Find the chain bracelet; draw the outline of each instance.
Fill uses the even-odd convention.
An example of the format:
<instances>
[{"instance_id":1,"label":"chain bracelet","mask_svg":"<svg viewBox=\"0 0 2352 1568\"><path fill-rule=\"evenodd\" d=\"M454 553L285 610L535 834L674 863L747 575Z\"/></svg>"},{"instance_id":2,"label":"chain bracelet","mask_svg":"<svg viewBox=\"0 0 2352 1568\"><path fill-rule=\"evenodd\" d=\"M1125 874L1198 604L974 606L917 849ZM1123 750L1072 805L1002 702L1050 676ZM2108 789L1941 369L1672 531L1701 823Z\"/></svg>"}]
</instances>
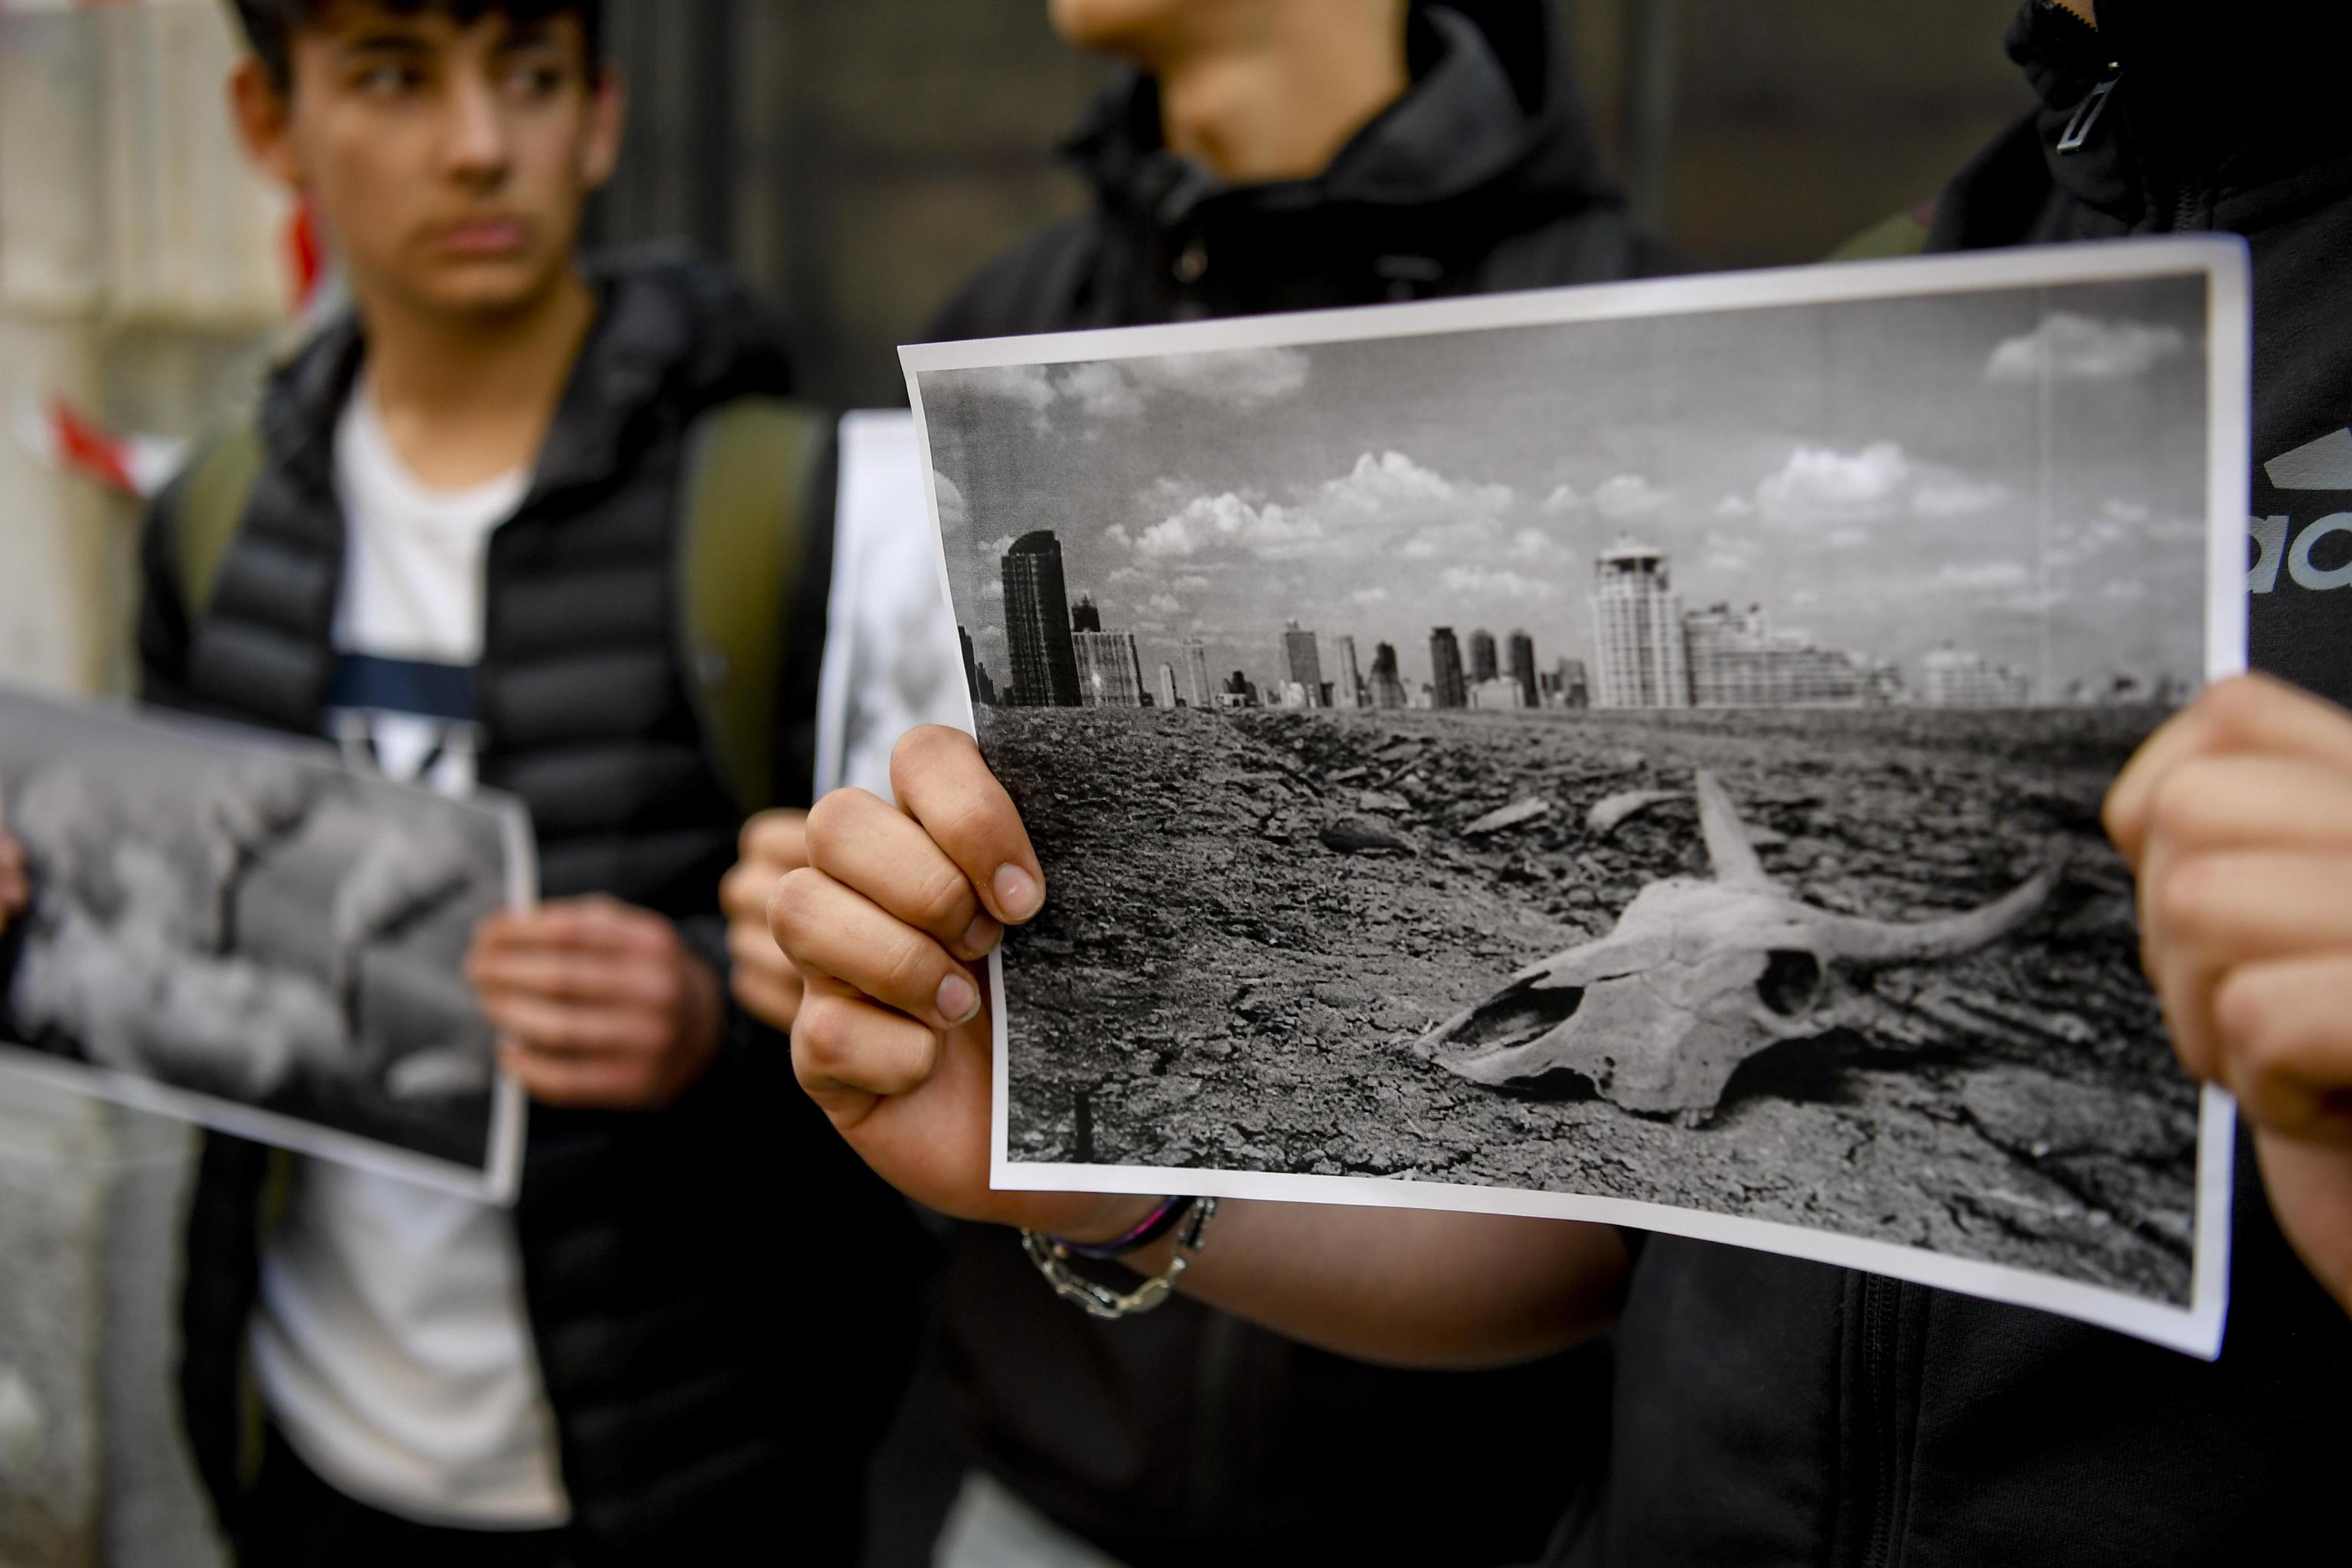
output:
<instances>
[{"instance_id":1,"label":"chain bracelet","mask_svg":"<svg viewBox=\"0 0 2352 1568\"><path fill-rule=\"evenodd\" d=\"M1049 1235L1026 1228L1021 1232L1024 1252L1055 1293L1097 1319L1116 1320L1149 1311L1163 1304L1173 1293L1176 1283L1203 1246L1206 1226L1216 1212L1217 1199L1199 1198L1177 1235L1178 1248L1164 1270L1124 1293L1081 1276L1069 1266L1070 1253Z\"/></svg>"}]
</instances>

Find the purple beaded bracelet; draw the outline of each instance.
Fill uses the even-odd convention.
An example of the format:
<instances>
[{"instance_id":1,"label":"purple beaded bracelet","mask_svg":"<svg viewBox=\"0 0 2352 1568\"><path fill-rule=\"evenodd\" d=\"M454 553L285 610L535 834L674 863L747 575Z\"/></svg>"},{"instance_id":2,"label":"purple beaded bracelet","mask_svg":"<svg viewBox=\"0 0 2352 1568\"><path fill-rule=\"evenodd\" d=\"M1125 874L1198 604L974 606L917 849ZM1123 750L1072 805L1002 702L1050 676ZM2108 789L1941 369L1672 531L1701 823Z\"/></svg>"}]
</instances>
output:
<instances>
[{"instance_id":1,"label":"purple beaded bracelet","mask_svg":"<svg viewBox=\"0 0 2352 1568\"><path fill-rule=\"evenodd\" d=\"M1121 1257L1148 1246L1172 1231L1200 1201L1194 1196L1170 1196L1163 1199L1143 1219L1127 1232L1107 1243L1083 1244L1057 1237L1047 1237L1056 1248L1070 1256L1093 1259L1108 1259Z\"/></svg>"}]
</instances>

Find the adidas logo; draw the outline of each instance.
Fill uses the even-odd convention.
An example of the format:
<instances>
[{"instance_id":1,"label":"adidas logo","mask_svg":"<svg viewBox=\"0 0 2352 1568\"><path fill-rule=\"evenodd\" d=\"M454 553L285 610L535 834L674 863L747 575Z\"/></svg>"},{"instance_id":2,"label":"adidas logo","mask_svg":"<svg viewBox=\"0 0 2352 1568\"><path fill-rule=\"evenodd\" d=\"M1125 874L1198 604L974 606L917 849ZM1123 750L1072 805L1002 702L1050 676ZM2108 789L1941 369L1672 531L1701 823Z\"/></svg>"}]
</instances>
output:
<instances>
[{"instance_id":1,"label":"adidas logo","mask_svg":"<svg viewBox=\"0 0 2352 1568\"><path fill-rule=\"evenodd\" d=\"M2255 553L2247 582L2251 594L2268 594L2275 589L2283 569L2294 584L2308 590L2326 591L2352 585L2352 537L2340 541L2326 553L2337 563L2326 565L2314 560L2315 547L2341 535L2352 535L2352 511L2336 511L2317 519L2289 540L2293 521L2284 514L2251 518L2251 536ZM2268 461L2263 468L2273 487L2283 491L2327 490L2352 491L2352 426L2330 433Z\"/></svg>"}]
</instances>

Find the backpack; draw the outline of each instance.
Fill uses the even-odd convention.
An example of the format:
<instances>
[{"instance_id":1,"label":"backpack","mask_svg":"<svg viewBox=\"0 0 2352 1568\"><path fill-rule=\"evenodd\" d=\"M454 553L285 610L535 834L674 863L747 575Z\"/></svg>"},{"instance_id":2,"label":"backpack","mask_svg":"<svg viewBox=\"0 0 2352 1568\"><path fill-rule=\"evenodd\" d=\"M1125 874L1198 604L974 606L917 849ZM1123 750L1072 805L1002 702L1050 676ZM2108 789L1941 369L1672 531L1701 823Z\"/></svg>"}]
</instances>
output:
<instances>
[{"instance_id":1,"label":"backpack","mask_svg":"<svg viewBox=\"0 0 2352 1568\"><path fill-rule=\"evenodd\" d=\"M830 516L830 502L813 506L810 488L823 473L833 423L811 405L776 398L745 397L708 409L688 426L681 500L677 612L679 665L711 763L747 815L775 802L774 731L789 625L810 553L809 516ZM263 466L265 454L257 426L248 420L212 439L189 466L173 522L183 605L191 626L202 618Z\"/></svg>"}]
</instances>

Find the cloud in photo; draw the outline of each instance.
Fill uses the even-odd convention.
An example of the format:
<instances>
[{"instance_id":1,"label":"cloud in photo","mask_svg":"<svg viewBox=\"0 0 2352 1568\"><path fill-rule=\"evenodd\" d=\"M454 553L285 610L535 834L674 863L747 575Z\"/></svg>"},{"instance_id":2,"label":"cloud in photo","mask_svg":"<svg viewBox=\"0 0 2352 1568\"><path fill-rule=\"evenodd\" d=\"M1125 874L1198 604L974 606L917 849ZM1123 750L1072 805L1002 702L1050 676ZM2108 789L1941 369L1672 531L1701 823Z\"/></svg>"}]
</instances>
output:
<instances>
[{"instance_id":1,"label":"cloud in photo","mask_svg":"<svg viewBox=\"0 0 2352 1568\"><path fill-rule=\"evenodd\" d=\"M1965 591L1996 591L2021 588L2032 581L2033 572L2024 563L2011 559L1977 563L1948 563L1938 572L1936 581L1939 586Z\"/></svg>"},{"instance_id":2,"label":"cloud in photo","mask_svg":"<svg viewBox=\"0 0 2352 1568\"><path fill-rule=\"evenodd\" d=\"M1620 474L1607 480L1594 489L1590 503L1605 518L1616 522L1631 522L1657 513L1672 500L1671 493L1652 484L1646 478L1633 474Z\"/></svg>"},{"instance_id":3,"label":"cloud in photo","mask_svg":"<svg viewBox=\"0 0 2352 1568\"><path fill-rule=\"evenodd\" d=\"M1559 592L1551 583L1507 569L1496 569L1475 564L1451 566L1442 574L1444 589L1451 594L1515 599L1550 599Z\"/></svg>"},{"instance_id":4,"label":"cloud in photo","mask_svg":"<svg viewBox=\"0 0 2352 1568\"><path fill-rule=\"evenodd\" d=\"M1115 363L1100 362L1076 365L1063 374L1058 388L1063 395L1076 402L1084 413L1097 419L1114 419L1139 416L1145 409L1145 400L1138 384Z\"/></svg>"},{"instance_id":5,"label":"cloud in photo","mask_svg":"<svg viewBox=\"0 0 2352 1568\"><path fill-rule=\"evenodd\" d=\"M1799 447L1780 469L1759 481L1756 493L1756 506L1768 523L1789 524L1863 521L1888 514L1915 470L1898 444L1879 440L1850 454L1829 447Z\"/></svg>"},{"instance_id":6,"label":"cloud in photo","mask_svg":"<svg viewBox=\"0 0 2352 1568\"><path fill-rule=\"evenodd\" d=\"M1985 379L1993 384L2029 384L2044 379L2115 382L2145 374L2161 361L2184 352L2189 347L2187 337L2176 328L2125 320L2110 321L2072 312L2053 312L2034 331L2004 340L1994 349L1986 365Z\"/></svg>"},{"instance_id":7,"label":"cloud in photo","mask_svg":"<svg viewBox=\"0 0 2352 1568\"><path fill-rule=\"evenodd\" d=\"M1045 367L1031 365L1008 365L971 369L945 374L953 377L956 384L971 392L1024 406L1034 413L1042 414L1053 405L1057 395Z\"/></svg>"},{"instance_id":8,"label":"cloud in photo","mask_svg":"<svg viewBox=\"0 0 2352 1568\"><path fill-rule=\"evenodd\" d=\"M961 531L970 521L970 508L961 488L946 475L934 468L932 475L940 525L942 531Z\"/></svg>"},{"instance_id":9,"label":"cloud in photo","mask_svg":"<svg viewBox=\"0 0 2352 1568\"><path fill-rule=\"evenodd\" d=\"M1213 496L1196 497L1181 510L1145 529L1135 541L1136 552L1150 560L1181 560L1220 549L1276 559L1305 553L1323 537L1318 520L1298 510L1274 503L1255 505L1228 491Z\"/></svg>"},{"instance_id":10,"label":"cloud in photo","mask_svg":"<svg viewBox=\"0 0 2352 1568\"><path fill-rule=\"evenodd\" d=\"M2007 501L2011 496L2007 487L1998 482L1955 476L1924 480L1912 494L1912 510L1926 518L1950 518L1981 511Z\"/></svg>"}]
</instances>

